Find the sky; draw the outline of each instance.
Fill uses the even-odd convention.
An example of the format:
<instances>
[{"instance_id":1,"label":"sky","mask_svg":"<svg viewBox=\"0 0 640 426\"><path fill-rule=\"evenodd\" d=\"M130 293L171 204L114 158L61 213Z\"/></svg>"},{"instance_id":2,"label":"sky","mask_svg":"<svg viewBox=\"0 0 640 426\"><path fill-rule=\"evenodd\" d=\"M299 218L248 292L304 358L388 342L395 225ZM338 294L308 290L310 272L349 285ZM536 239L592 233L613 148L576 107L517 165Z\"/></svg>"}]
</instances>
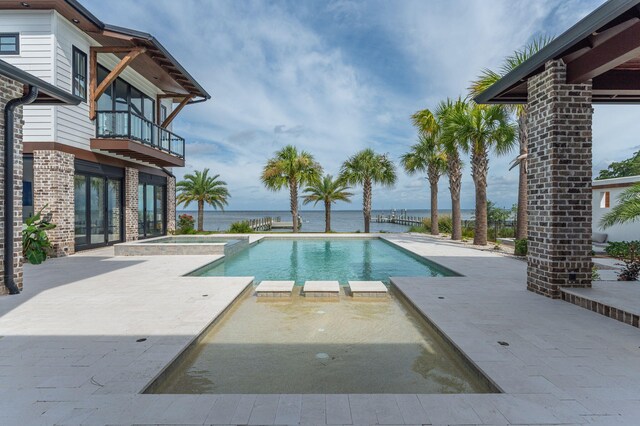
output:
<instances>
[{"instance_id":1,"label":"sky","mask_svg":"<svg viewBox=\"0 0 640 426\"><path fill-rule=\"evenodd\" d=\"M290 143L312 153L328 173L337 175L342 162L360 149L371 147L397 161L417 139L409 118L417 109L434 108L441 99L466 96L467 87L483 68L498 68L504 57L539 35L557 36L605 1L601 0L329 0L253 1L233 0L83 0L83 4L104 22L152 33L212 96L210 101L186 107L174 121L173 132L186 138L186 167L173 170L179 179L186 173L207 168L227 182L231 197L227 210L288 210L288 192L269 193L261 184L259 177L266 160L278 149ZM594 143L593 154L594 172L627 157L640 148L640 122L636 106L596 106L593 127ZM429 188L424 176L408 176L398 168L398 181L393 188L374 188L373 209L429 208ZM518 170L508 171L508 163L518 154L514 152L503 157L491 156L487 198L506 208L516 202ZM466 158L461 202L463 208L474 207L474 186ZM439 208L451 208L446 176L439 183ZM352 204L338 203L336 209L361 209L361 188L356 188Z\"/></svg>"}]
</instances>

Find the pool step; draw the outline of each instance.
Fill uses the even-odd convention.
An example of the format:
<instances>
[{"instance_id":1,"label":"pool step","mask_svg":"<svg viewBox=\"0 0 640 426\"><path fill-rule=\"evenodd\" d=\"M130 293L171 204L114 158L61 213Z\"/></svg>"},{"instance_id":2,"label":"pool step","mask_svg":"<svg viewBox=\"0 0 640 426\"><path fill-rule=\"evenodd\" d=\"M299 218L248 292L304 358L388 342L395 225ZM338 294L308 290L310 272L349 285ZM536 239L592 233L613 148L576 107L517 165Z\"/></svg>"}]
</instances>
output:
<instances>
[{"instance_id":1,"label":"pool step","mask_svg":"<svg viewBox=\"0 0 640 426\"><path fill-rule=\"evenodd\" d=\"M340 289L338 281L306 281L304 285L303 290L305 296L318 297L335 297L339 296Z\"/></svg>"},{"instance_id":2,"label":"pool step","mask_svg":"<svg viewBox=\"0 0 640 426\"><path fill-rule=\"evenodd\" d=\"M255 292L258 297L290 297L294 286L296 281L263 281L256 287Z\"/></svg>"},{"instance_id":3,"label":"pool step","mask_svg":"<svg viewBox=\"0 0 640 426\"><path fill-rule=\"evenodd\" d=\"M353 297L382 297L387 296L388 290L384 283L380 281L348 281L349 286L351 293Z\"/></svg>"}]
</instances>

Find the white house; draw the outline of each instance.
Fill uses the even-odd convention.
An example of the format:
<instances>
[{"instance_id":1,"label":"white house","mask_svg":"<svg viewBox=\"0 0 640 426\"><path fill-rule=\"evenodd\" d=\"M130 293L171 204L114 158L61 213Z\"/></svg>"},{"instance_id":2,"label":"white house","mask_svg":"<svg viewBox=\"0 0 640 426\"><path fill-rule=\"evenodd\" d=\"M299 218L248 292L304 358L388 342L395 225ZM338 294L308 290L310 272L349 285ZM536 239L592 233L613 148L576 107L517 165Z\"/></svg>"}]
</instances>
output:
<instances>
[{"instance_id":1,"label":"white house","mask_svg":"<svg viewBox=\"0 0 640 426\"><path fill-rule=\"evenodd\" d=\"M175 181L170 168L185 166L185 140L172 132L171 122L184 106L209 99L209 95L166 49L152 35L107 24L95 17L76 0L42 0L10 1L0 0L0 59L83 99L80 105L54 108L46 105L24 106L23 158L24 162L24 213L28 215L46 205L57 228L49 233L57 255L64 255L83 249L164 234L175 226Z\"/></svg>"},{"instance_id":2,"label":"white house","mask_svg":"<svg viewBox=\"0 0 640 426\"><path fill-rule=\"evenodd\" d=\"M640 183L640 176L630 176L632 177L617 178L598 180L594 180L592 184L592 190L593 196L592 200L593 214L593 234L602 233L607 233L607 241L621 241L640 240L640 222L633 222L621 225L616 225L604 230L600 228L599 223L603 216L610 211L617 204L620 194L632 185Z\"/></svg>"}]
</instances>

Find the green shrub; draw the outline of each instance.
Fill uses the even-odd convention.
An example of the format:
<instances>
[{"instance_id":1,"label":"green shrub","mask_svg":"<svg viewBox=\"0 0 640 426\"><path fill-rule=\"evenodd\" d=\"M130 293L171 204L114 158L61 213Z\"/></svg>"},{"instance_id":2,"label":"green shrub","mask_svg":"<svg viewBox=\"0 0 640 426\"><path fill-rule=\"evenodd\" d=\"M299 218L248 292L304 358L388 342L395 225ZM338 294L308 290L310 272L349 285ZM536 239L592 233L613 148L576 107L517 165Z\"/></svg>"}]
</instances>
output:
<instances>
[{"instance_id":1,"label":"green shrub","mask_svg":"<svg viewBox=\"0 0 640 426\"><path fill-rule=\"evenodd\" d=\"M597 281L601 279L601 277L596 266L594 265L592 268L592 278L591 276L592 281Z\"/></svg>"},{"instance_id":2,"label":"green shrub","mask_svg":"<svg viewBox=\"0 0 640 426\"><path fill-rule=\"evenodd\" d=\"M189 234L194 233L194 224L195 222L193 216L186 214L181 214L178 218L178 226L177 226L179 233L185 234Z\"/></svg>"},{"instance_id":3,"label":"green shrub","mask_svg":"<svg viewBox=\"0 0 640 426\"><path fill-rule=\"evenodd\" d=\"M235 222L231 224L229 231L229 233L251 233L254 231L251 227L248 222L244 221L240 222Z\"/></svg>"},{"instance_id":4,"label":"green shrub","mask_svg":"<svg viewBox=\"0 0 640 426\"><path fill-rule=\"evenodd\" d=\"M49 222L49 217L42 217L42 212L47 206L46 204L38 213L26 219L22 232L23 248L23 255L27 262L34 264L40 264L46 260L48 251L51 246L51 244L45 231L53 229L57 226Z\"/></svg>"},{"instance_id":5,"label":"green shrub","mask_svg":"<svg viewBox=\"0 0 640 426\"><path fill-rule=\"evenodd\" d=\"M516 239L515 242L515 247L514 254L517 256L526 256L528 252L528 243L527 239Z\"/></svg>"},{"instance_id":6,"label":"green shrub","mask_svg":"<svg viewBox=\"0 0 640 426\"><path fill-rule=\"evenodd\" d=\"M438 222L439 232L441 233L452 234L453 223L450 216L445 215L438 218ZM409 228L408 232L423 233L431 233L431 217L427 217L422 219L422 225L414 225Z\"/></svg>"},{"instance_id":7,"label":"green shrub","mask_svg":"<svg viewBox=\"0 0 640 426\"><path fill-rule=\"evenodd\" d=\"M609 242L607 247L605 248L605 252L610 256L620 260L623 262L621 271L618 275L618 281L636 281L640 275L640 241Z\"/></svg>"}]
</instances>

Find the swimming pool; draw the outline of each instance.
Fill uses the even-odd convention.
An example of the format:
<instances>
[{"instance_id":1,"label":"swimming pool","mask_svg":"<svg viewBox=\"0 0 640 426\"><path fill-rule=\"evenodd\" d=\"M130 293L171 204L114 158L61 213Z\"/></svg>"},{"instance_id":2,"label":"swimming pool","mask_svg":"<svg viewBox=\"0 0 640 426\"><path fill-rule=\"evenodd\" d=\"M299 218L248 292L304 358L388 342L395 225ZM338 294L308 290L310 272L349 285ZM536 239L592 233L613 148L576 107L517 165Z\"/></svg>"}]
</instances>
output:
<instances>
[{"instance_id":1,"label":"swimming pool","mask_svg":"<svg viewBox=\"0 0 640 426\"><path fill-rule=\"evenodd\" d=\"M437 277L458 275L448 269L399 248L379 238L355 239L325 238L327 239L305 238L295 239L267 238L232 256L212 263L190 274L194 276L254 276L256 282L267 280L294 280L297 285L303 285L306 280L337 280L344 285L350 280L375 280L387 282L393 276Z\"/></svg>"},{"instance_id":2,"label":"swimming pool","mask_svg":"<svg viewBox=\"0 0 640 426\"><path fill-rule=\"evenodd\" d=\"M292 297L260 299L248 291L163 372L144 392L158 394L307 394L337 393L341 394L412 393L490 393L499 391L493 384L431 326L402 296L391 288L390 297L365 299L348 296L343 293L332 301L303 297L300 287L295 287Z\"/></svg>"}]
</instances>

